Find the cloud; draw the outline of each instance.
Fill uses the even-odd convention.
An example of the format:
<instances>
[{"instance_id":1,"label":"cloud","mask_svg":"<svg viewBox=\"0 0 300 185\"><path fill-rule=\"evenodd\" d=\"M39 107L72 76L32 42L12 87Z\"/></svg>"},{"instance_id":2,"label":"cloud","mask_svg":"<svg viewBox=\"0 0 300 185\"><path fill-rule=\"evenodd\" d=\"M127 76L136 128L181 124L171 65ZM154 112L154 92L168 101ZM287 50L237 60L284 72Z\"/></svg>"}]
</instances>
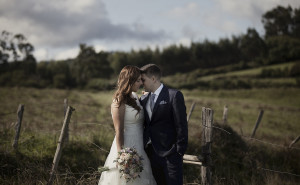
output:
<instances>
[{"instance_id":1,"label":"cloud","mask_svg":"<svg viewBox=\"0 0 300 185\"><path fill-rule=\"evenodd\" d=\"M181 7L176 7L167 12L167 14L169 17L173 17L177 19L189 19L196 16L199 16L201 8L200 7L197 3L191 2L190 2Z\"/></svg>"},{"instance_id":2,"label":"cloud","mask_svg":"<svg viewBox=\"0 0 300 185\"><path fill-rule=\"evenodd\" d=\"M196 2L188 3L183 6L174 8L168 12L168 16L179 21L183 21L187 24L182 28L183 35L192 38L202 38L207 36L210 38L216 38L216 35L219 35L219 39L221 35L227 37L245 32L247 28L252 27L256 28L260 32L262 33L263 29L261 21L261 18L264 13L278 6L278 5L285 6L291 5L293 7L300 7L300 1L296 0L263 0L265 1L257 0L213 0L212 2L208 3L209 2L198 4Z\"/></svg>"},{"instance_id":3,"label":"cloud","mask_svg":"<svg viewBox=\"0 0 300 185\"><path fill-rule=\"evenodd\" d=\"M5 30L15 33L22 33L35 45L43 46L48 45L55 47L61 47L78 45L80 43L86 43L96 39L101 40L109 40L118 41L126 39L144 40L145 41L163 39L167 35L162 31L153 31L141 24L136 23L131 25L123 24L113 24L109 18L104 5L101 0L54 0L50 1L44 0L21 0L23 1L12 0L8 1L4 0L0 0L0 27Z\"/></svg>"},{"instance_id":4,"label":"cloud","mask_svg":"<svg viewBox=\"0 0 300 185\"><path fill-rule=\"evenodd\" d=\"M195 30L195 29L188 25L187 25L185 26L184 26L182 30L183 36L187 37L192 39L192 40L197 37L198 33L199 32Z\"/></svg>"},{"instance_id":5,"label":"cloud","mask_svg":"<svg viewBox=\"0 0 300 185\"><path fill-rule=\"evenodd\" d=\"M172 9L167 12L167 16L180 22L184 22L185 23L181 30L182 30L182 35L193 40L201 40L207 37L207 36L211 37L215 37L216 34L221 35L225 35L227 36L233 33L240 33L241 29L239 28L238 23L231 17L227 17L228 13L225 14L224 11L220 11L221 5L213 5L213 6L209 3L204 3L200 4L193 2L184 5L180 7L176 7Z\"/></svg>"},{"instance_id":6,"label":"cloud","mask_svg":"<svg viewBox=\"0 0 300 185\"><path fill-rule=\"evenodd\" d=\"M298 0L245 0L225 0L227 1L219 0L214 0L215 2L218 6L217 7L222 13L227 14L233 16L237 18L251 20L252 22L256 22L260 23L261 17L264 13L280 5L285 7L289 5L293 7L299 7L300 5L300 1Z\"/></svg>"},{"instance_id":7,"label":"cloud","mask_svg":"<svg viewBox=\"0 0 300 185\"><path fill-rule=\"evenodd\" d=\"M55 60L62 60L68 58L74 58L78 55L79 51L79 47L74 48L76 47L72 48L70 48L60 52L57 55L56 53Z\"/></svg>"},{"instance_id":8,"label":"cloud","mask_svg":"<svg viewBox=\"0 0 300 185\"><path fill-rule=\"evenodd\" d=\"M109 50L105 47L105 46L97 44L95 44L93 45L96 52L105 51Z\"/></svg>"},{"instance_id":9,"label":"cloud","mask_svg":"<svg viewBox=\"0 0 300 185\"><path fill-rule=\"evenodd\" d=\"M36 50L35 55L38 60L43 59L53 59L73 56L80 43L84 43L94 46L98 50L105 50L109 51L116 50L130 51L132 49L163 47L175 43L188 43L188 40L203 40L204 38L216 40L221 37L235 35L245 32L248 27L253 27L262 33L263 27L261 23L261 15L267 11L279 5L285 6L289 5L299 8L300 4L300 0L231 0L193 1L184 1L177 0L171 3L168 1L157 2L147 1L147 7L158 7L145 9L145 2L141 2L133 4L133 1L85 0L0 0L0 31L5 30L14 33L22 33L35 46ZM118 16L121 10L123 16ZM66 48L67 52L60 52ZM107 2L107 7L103 3ZM155 31L149 27L155 28Z\"/></svg>"},{"instance_id":10,"label":"cloud","mask_svg":"<svg viewBox=\"0 0 300 185\"><path fill-rule=\"evenodd\" d=\"M34 52L34 54L35 58L39 61L45 59L49 58L48 57L48 54L46 49L36 49Z\"/></svg>"}]
</instances>

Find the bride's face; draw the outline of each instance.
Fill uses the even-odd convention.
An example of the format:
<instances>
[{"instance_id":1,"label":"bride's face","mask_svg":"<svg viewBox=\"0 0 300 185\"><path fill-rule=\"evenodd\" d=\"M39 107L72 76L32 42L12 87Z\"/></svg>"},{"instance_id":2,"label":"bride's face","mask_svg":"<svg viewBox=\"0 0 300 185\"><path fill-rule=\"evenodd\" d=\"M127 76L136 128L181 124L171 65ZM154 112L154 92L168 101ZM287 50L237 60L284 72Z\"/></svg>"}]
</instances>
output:
<instances>
[{"instance_id":1,"label":"bride's face","mask_svg":"<svg viewBox=\"0 0 300 185\"><path fill-rule=\"evenodd\" d=\"M134 84L133 83L132 90L133 92L137 92L142 84L143 84L141 78L141 77L140 75Z\"/></svg>"}]
</instances>

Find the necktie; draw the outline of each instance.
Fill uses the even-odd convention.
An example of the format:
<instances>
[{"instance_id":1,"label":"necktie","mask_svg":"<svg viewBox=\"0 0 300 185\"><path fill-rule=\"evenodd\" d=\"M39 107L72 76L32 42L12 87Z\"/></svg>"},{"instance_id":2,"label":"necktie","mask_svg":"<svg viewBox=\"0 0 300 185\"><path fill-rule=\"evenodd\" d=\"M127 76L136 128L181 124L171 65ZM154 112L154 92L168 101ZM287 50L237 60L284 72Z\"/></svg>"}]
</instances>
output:
<instances>
[{"instance_id":1,"label":"necktie","mask_svg":"<svg viewBox=\"0 0 300 185\"><path fill-rule=\"evenodd\" d=\"M153 110L154 106L155 102L154 104L155 94L151 94L150 101L150 106L152 112Z\"/></svg>"}]
</instances>

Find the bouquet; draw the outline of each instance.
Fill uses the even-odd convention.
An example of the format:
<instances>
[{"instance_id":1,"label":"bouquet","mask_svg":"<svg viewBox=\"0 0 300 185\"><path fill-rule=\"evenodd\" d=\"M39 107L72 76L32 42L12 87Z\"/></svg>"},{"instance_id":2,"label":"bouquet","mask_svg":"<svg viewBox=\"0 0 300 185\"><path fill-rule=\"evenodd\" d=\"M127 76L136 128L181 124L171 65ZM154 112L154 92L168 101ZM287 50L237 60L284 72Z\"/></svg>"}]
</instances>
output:
<instances>
[{"instance_id":1,"label":"bouquet","mask_svg":"<svg viewBox=\"0 0 300 185\"><path fill-rule=\"evenodd\" d=\"M132 181L138 177L140 177L140 175L139 175L143 170L143 165L142 160L143 160L142 156L138 155L138 154L135 148L123 148L118 154L118 156L116 160L113 161L116 162L116 163L119 169L119 171L121 175L126 181L127 182Z\"/></svg>"}]
</instances>

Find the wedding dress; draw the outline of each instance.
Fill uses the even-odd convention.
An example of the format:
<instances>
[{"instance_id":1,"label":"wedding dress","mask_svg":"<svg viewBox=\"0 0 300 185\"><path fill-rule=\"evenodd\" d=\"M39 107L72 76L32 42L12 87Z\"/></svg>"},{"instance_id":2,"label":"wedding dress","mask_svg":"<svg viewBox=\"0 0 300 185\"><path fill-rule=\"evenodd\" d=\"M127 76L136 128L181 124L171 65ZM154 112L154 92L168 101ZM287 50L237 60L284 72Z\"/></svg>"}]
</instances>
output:
<instances>
[{"instance_id":1,"label":"wedding dress","mask_svg":"<svg viewBox=\"0 0 300 185\"><path fill-rule=\"evenodd\" d=\"M156 185L152 172L149 159L148 159L147 155L144 150L143 143L143 133L144 113L143 109L139 102L138 97L135 93L131 93L136 100L137 104L141 109L137 115L137 111L132 107L128 105L125 105L124 129L124 147L135 147L139 155L142 155L143 159L143 170L140 174L140 179L139 177L132 181L126 183L126 180L122 177L120 179L120 174L117 167L115 162L113 162L117 157L118 153L117 151L116 138L114 138L109 154L104 165L104 166L109 168L111 170L102 172L98 185Z\"/></svg>"}]
</instances>

